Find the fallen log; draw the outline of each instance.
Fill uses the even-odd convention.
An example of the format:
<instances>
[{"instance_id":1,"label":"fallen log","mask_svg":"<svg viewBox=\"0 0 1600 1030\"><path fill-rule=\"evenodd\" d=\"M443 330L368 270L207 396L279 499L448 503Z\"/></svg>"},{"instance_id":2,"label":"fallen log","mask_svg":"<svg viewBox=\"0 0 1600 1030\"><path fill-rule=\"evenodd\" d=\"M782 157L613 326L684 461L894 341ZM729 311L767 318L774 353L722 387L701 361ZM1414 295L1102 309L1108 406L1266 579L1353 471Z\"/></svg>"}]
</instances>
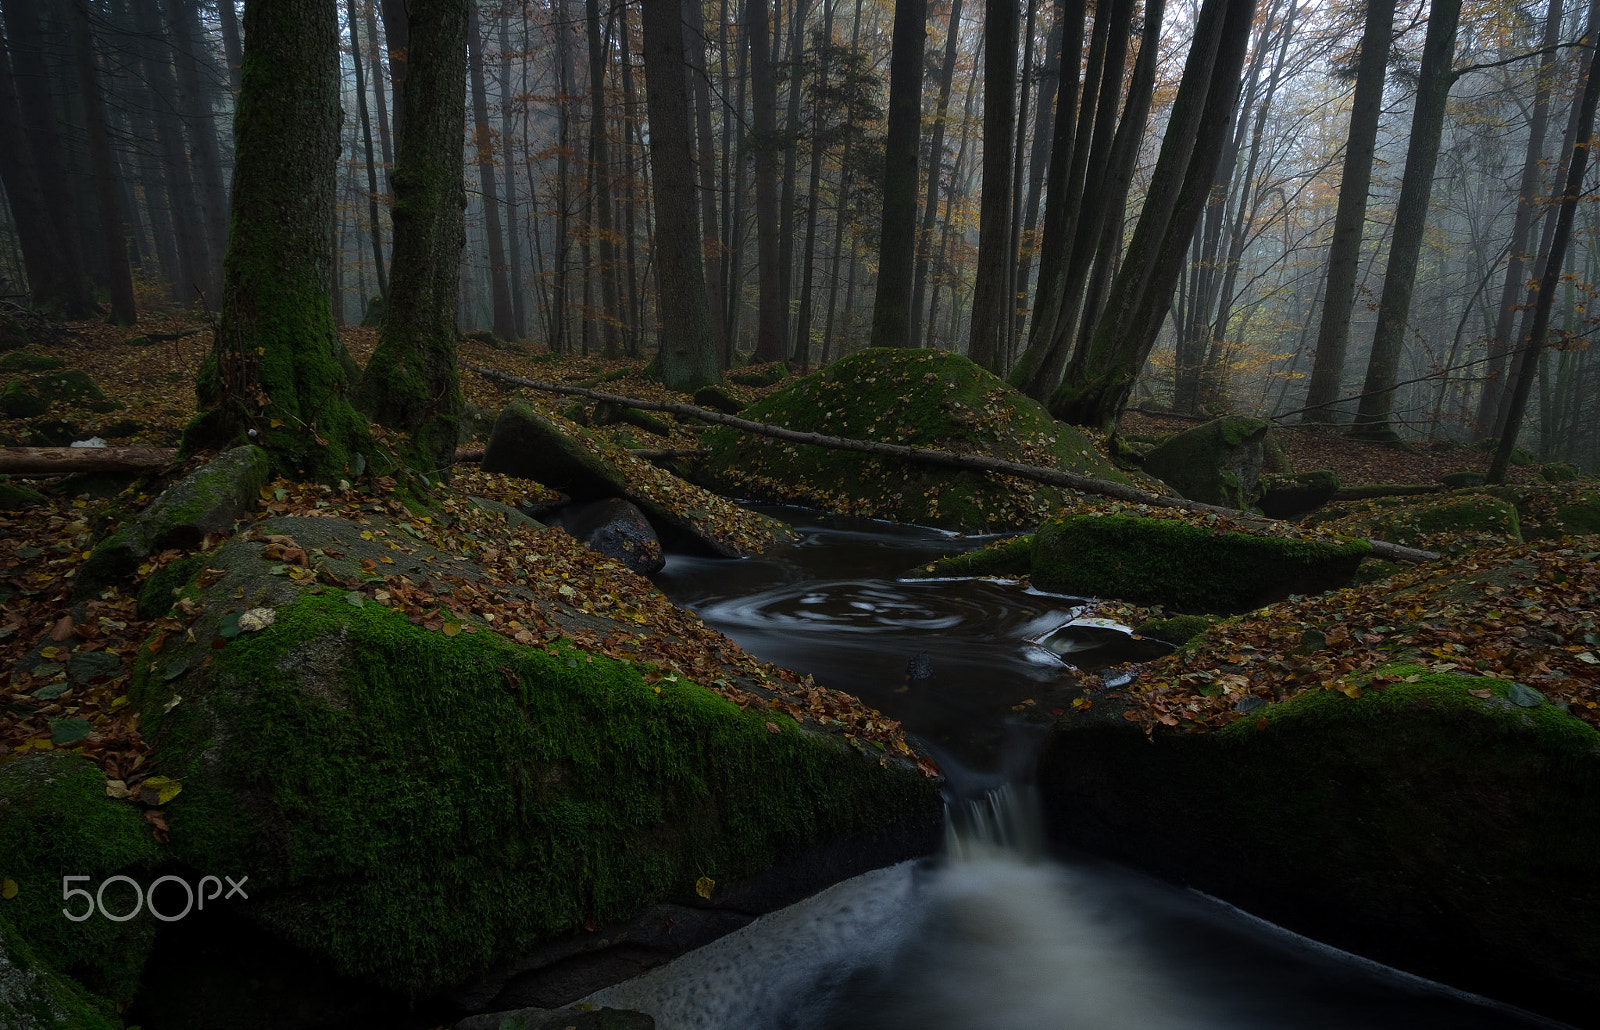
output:
<instances>
[{"instance_id":1,"label":"fallen log","mask_svg":"<svg viewBox=\"0 0 1600 1030\"><path fill-rule=\"evenodd\" d=\"M92 472L140 472L163 467L173 461L177 450L173 448L114 447L29 447L12 446L0 448L0 474L19 475L50 475Z\"/></svg>"},{"instance_id":2,"label":"fallen log","mask_svg":"<svg viewBox=\"0 0 1600 1030\"><path fill-rule=\"evenodd\" d=\"M532 380L476 366L472 370L489 378L542 391L575 396L642 409L665 411L782 440L935 465L1014 476L1049 485L1149 506L1215 513L1237 518L1242 517L1264 524L1276 521L1251 513L1176 497L1162 496L1128 485L990 456L827 436L753 421L679 402L645 400L602 393L584 388ZM1437 553L1369 539L1373 556L1397 562L1422 563L1440 558Z\"/></svg>"}]
</instances>

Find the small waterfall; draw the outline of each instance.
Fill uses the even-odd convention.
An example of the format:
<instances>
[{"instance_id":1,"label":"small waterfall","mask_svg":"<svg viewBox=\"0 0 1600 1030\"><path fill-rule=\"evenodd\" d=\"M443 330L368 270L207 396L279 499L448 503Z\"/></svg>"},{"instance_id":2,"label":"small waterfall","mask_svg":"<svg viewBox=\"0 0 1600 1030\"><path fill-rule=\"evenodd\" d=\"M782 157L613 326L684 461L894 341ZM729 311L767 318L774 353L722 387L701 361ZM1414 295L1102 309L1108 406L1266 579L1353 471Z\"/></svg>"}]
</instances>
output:
<instances>
[{"instance_id":1,"label":"small waterfall","mask_svg":"<svg viewBox=\"0 0 1600 1030\"><path fill-rule=\"evenodd\" d=\"M1066 868L1045 858L1040 811L1033 788L1011 781L948 806L945 850L937 864L920 875L917 891L924 901L897 950L856 973L840 992L824 1025L830 1030L1119 1030L1152 1030L1185 1025L1173 1016L1170 989L1131 940L1133 928L1101 903Z\"/></svg>"}]
</instances>

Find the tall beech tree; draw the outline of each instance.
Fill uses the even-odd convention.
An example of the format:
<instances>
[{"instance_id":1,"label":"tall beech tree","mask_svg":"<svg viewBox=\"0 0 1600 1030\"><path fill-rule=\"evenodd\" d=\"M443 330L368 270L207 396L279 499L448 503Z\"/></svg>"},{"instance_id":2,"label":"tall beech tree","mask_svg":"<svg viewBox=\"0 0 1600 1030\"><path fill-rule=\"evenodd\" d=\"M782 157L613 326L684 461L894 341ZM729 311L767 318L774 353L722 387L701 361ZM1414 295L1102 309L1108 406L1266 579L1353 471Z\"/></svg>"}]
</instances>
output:
<instances>
[{"instance_id":1,"label":"tall beech tree","mask_svg":"<svg viewBox=\"0 0 1600 1030\"><path fill-rule=\"evenodd\" d=\"M984 147L978 259L968 354L975 363L996 373L1002 372L1010 337L1010 313L1015 304L1008 271L1012 265L1012 232L1013 142L1015 134L1019 21L1016 0L987 0L985 30Z\"/></svg>"},{"instance_id":2,"label":"tall beech tree","mask_svg":"<svg viewBox=\"0 0 1600 1030\"><path fill-rule=\"evenodd\" d=\"M1115 425L1166 317L1188 245L1209 196L1219 161L1228 141L1227 127L1235 109L1255 6L1254 0L1205 0L1197 17L1193 40L1139 222L1087 344L1077 347L1061 385L1051 394L1049 407L1055 418L1075 424L1110 429Z\"/></svg>"},{"instance_id":3,"label":"tall beech tree","mask_svg":"<svg viewBox=\"0 0 1600 1030\"><path fill-rule=\"evenodd\" d=\"M897 0L894 6L884 167L884 181L877 284L874 300L871 339L872 346L910 347L910 334L916 227L917 185L924 41L926 34L926 0Z\"/></svg>"},{"instance_id":4,"label":"tall beech tree","mask_svg":"<svg viewBox=\"0 0 1600 1030\"><path fill-rule=\"evenodd\" d=\"M1391 423L1399 357L1407 330L1418 263L1440 145L1449 89L1455 78L1451 67L1462 0L1436 0L1431 4L1406 159L1372 346L1362 394L1351 433L1361 439L1386 440L1398 438Z\"/></svg>"},{"instance_id":5,"label":"tall beech tree","mask_svg":"<svg viewBox=\"0 0 1600 1030\"><path fill-rule=\"evenodd\" d=\"M196 378L199 413L184 431L184 452L253 440L266 448L274 468L286 474L329 482L348 475L376 455L367 422L348 400L353 364L342 360L329 299L334 233L336 171L341 125L338 24L333 0L247 0L243 20L245 38L235 128L236 149L230 230L220 317L213 345Z\"/></svg>"},{"instance_id":6,"label":"tall beech tree","mask_svg":"<svg viewBox=\"0 0 1600 1030\"><path fill-rule=\"evenodd\" d=\"M1334 403L1340 396L1363 237L1395 9L1391 0L1368 0L1364 33L1360 44L1359 61L1333 234L1329 247L1324 302L1303 421L1331 423L1338 419Z\"/></svg>"},{"instance_id":7,"label":"tall beech tree","mask_svg":"<svg viewBox=\"0 0 1600 1030\"><path fill-rule=\"evenodd\" d=\"M753 106L753 150L757 224L758 304L758 329L755 353L756 361L771 361L784 359L787 315L782 299L779 266L779 186L777 180L777 151L783 144L777 125L777 96L773 70L767 0L746 0L746 37L748 42ZM669 0L669 6L675 6L677 0Z\"/></svg>"},{"instance_id":8,"label":"tall beech tree","mask_svg":"<svg viewBox=\"0 0 1600 1030\"><path fill-rule=\"evenodd\" d=\"M656 202L656 266L662 327L655 365L656 376L671 389L689 391L719 380L718 356L709 321L695 178L689 92L685 81L688 62L684 39L685 3L699 0L654 0L643 5L643 46L651 143L650 156Z\"/></svg>"},{"instance_id":9,"label":"tall beech tree","mask_svg":"<svg viewBox=\"0 0 1600 1030\"><path fill-rule=\"evenodd\" d=\"M456 348L457 292L465 207L463 137L465 130L466 83L462 71L467 62L469 0L407 0L408 38L406 84L396 114L399 125L394 176L393 238L390 274L391 297L387 303L379 340L357 393L358 404L374 421L409 436L403 456L412 467L431 476L452 463L462 407Z\"/></svg>"},{"instance_id":10,"label":"tall beech tree","mask_svg":"<svg viewBox=\"0 0 1600 1030\"><path fill-rule=\"evenodd\" d=\"M489 255L489 274L492 302L493 333L503 339L515 339L516 326L507 277L508 265L506 261L494 156L493 130L489 122L486 83L483 67L484 36L478 10L478 0L467 0L469 9L468 43L475 144Z\"/></svg>"}]
</instances>

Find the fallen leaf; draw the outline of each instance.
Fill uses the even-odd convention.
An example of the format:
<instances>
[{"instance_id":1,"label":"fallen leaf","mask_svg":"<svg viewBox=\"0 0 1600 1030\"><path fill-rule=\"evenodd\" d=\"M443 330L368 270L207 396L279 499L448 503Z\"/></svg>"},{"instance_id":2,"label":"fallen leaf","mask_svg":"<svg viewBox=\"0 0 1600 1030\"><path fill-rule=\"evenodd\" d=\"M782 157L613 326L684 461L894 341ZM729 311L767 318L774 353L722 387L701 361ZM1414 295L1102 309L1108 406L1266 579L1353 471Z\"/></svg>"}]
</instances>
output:
<instances>
[{"instance_id":1,"label":"fallen leaf","mask_svg":"<svg viewBox=\"0 0 1600 1030\"><path fill-rule=\"evenodd\" d=\"M705 876L700 876L696 882L696 893L703 898L710 899L715 886L715 882L712 878Z\"/></svg>"}]
</instances>

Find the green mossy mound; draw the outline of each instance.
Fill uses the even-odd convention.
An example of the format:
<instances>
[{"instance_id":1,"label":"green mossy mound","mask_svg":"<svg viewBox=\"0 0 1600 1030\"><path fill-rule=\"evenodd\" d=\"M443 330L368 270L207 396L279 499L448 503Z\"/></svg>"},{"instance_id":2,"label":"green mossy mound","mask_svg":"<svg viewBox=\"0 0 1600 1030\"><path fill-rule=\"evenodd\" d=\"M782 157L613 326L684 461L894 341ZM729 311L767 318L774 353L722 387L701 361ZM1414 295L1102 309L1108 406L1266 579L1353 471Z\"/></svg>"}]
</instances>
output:
<instances>
[{"instance_id":1,"label":"green mossy mound","mask_svg":"<svg viewBox=\"0 0 1600 1030\"><path fill-rule=\"evenodd\" d=\"M41 962L23 939L0 917L0 1026L16 1030L120 1030L123 1024L115 1017L113 1004L91 994L70 978L57 973Z\"/></svg>"},{"instance_id":2,"label":"green mossy mound","mask_svg":"<svg viewBox=\"0 0 1600 1030\"><path fill-rule=\"evenodd\" d=\"M1484 487L1479 492L1497 498L1515 506L1524 538L1558 538L1569 535L1600 534L1600 490L1591 486L1586 479L1559 483L1534 483L1506 484Z\"/></svg>"},{"instance_id":3,"label":"green mossy mound","mask_svg":"<svg viewBox=\"0 0 1600 1030\"><path fill-rule=\"evenodd\" d=\"M1156 733L1150 740L1108 703L1061 722L1040 757L1040 781L1052 834L1062 841L1127 860L1188 883L1288 927L1414 972L1581 1023L1600 1005L1600 880L1594 876L1594 855L1600 852L1600 733L1523 688L1501 680L1432 674L1413 665L1384 670L1414 680L1351 698L1334 691L1312 691L1209 734Z\"/></svg>"},{"instance_id":4,"label":"green mossy mound","mask_svg":"<svg viewBox=\"0 0 1600 1030\"><path fill-rule=\"evenodd\" d=\"M1156 619L1140 623L1132 628L1134 635L1152 638L1181 646L1198 637L1213 625L1220 621L1217 617L1202 615L1182 615L1168 618Z\"/></svg>"},{"instance_id":5,"label":"green mossy mound","mask_svg":"<svg viewBox=\"0 0 1600 1030\"><path fill-rule=\"evenodd\" d=\"M386 306L383 296L376 296L371 298L367 305L360 322L360 328L377 328L381 326Z\"/></svg>"},{"instance_id":6,"label":"green mossy mound","mask_svg":"<svg viewBox=\"0 0 1600 1030\"><path fill-rule=\"evenodd\" d=\"M744 418L826 435L980 454L1061 469L1121 483L1132 482L1101 455L1092 441L1072 428L1053 422L1042 407L962 356L933 350L879 348L857 352L776 392L742 412ZM718 426L702 438L711 453L696 473L701 482L720 492L920 524L975 531L1031 527L1068 501L1064 491L1039 484L758 437Z\"/></svg>"},{"instance_id":7,"label":"green mossy mound","mask_svg":"<svg viewBox=\"0 0 1600 1030\"><path fill-rule=\"evenodd\" d=\"M1418 502L1369 502L1354 513L1321 525L1350 535L1376 539L1407 546L1436 547L1446 543L1472 542L1492 544L1523 541L1517 508L1506 501L1481 493L1454 493L1440 498Z\"/></svg>"},{"instance_id":8,"label":"green mossy mound","mask_svg":"<svg viewBox=\"0 0 1600 1030\"><path fill-rule=\"evenodd\" d=\"M1543 481L1551 483L1560 483L1573 481L1579 479L1582 474L1581 470L1573 463L1558 461L1547 463L1539 468L1539 476ZM0 361L2 367L4 361Z\"/></svg>"},{"instance_id":9,"label":"green mossy mound","mask_svg":"<svg viewBox=\"0 0 1600 1030\"><path fill-rule=\"evenodd\" d=\"M44 415L55 404L70 408L86 409L98 413L109 412L122 406L117 402L109 400L89 375L80 369L68 369L44 372L10 380L0 394L0 413L12 418L36 418Z\"/></svg>"},{"instance_id":10,"label":"green mossy mound","mask_svg":"<svg viewBox=\"0 0 1600 1030\"><path fill-rule=\"evenodd\" d=\"M62 368L65 364L60 359L52 356L19 351L13 351L0 356L0 373L30 373L48 371Z\"/></svg>"},{"instance_id":11,"label":"green mossy mound","mask_svg":"<svg viewBox=\"0 0 1600 1030\"><path fill-rule=\"evenodd\" d=\"M32 342L29 337L26 330L19 320L6 313L0 312L0 352L12 351L26 347Z\"/></svg>"},{"instance_id":12,"label":"green mossy mound","mask_svg":"<svg viewBox=\"0 0 1600 1030\"><path fill-rule=\"evenodd\" d=\"M154 937L156 923L146 912L124 923L104 918L98 913L80 923L63 917L63 876L87 876L72 885L96 893L108 877L128 874L142 887L152 882L149 873L161 856L148 826L136 807L107 797L105 774L85 758L60 751L21 757L0 767L0 879L17 883L17 896L0 900L0 916L40 963L79 982L91 992L116 1000L129 1000L134 994L144 960ZM136 907L132 889L118 882L104 892L103 904L108 911L124 914ZM81 913L84 899L76 896L68 907Z\"/></svg>"},{"instance_id":13,"label":"green mossy mound","mask_svg":"<svg viewBox=\"0 0 1600 1030\"><path fill-rule=\"evenodd\" d=\"M728 885L819 845L866 853L886 839L914 849L930 838L940 805L933 784L912 770L860 755L837 736L805 730L767 710L745 710L682 678L664 677L652 687L633 665L565 648L523 647L468 623L456 637L415 625L400 613L340 589L298 588L266 572L259 545L236 539L207 560L226 574L206 591L193 643L172 634L159 654L142 650L132 693L160 771L183 782L183 794L166 807L173 857L197 869L251 877L247 917L339 973L422 995L458 984L543 942L630 917L669 897L693 899L699 882L715 902ZM272 624L252 632L238 613L261 606L274 612Z\"/></svg>"},{"instance_id":14,"label":"green mossy mound","mask_svg":"<svg viewBox=\"0 0 1600 1030\"><path fill-rule=\"evenodd\" d=\"M1258 481L1265 460L1264 447L1268 424L1263 420L1232 414L1172 437L1147 453L1142 462L1145 471L1158 478L1188 499L1241 510L1249 508L1256 498Z\"/></svg>"},{"instance_id":15,"label":"green mossy mound","mask_svg":"<svg viewBox=\"0 0 1600 1030\"><path fill-rule=\"evenodd\" d=\"M39 503L44 500L44 495L33 489L16 485L7 481L0 480L0 510L9 511Z\"/></svg>"},{"instance_id":16,"label":"green mossy mound","mask_svg":"<svg viewBox=\"0 0 1600 1030\"><path fill-rule=\"evenodd\" d=\"M1346 585L1371 547L1363 539L1340 543L1212 531L1179 520L1121 516L1069 515L1045 522L1035 535L1031 582L1035 588L1081 596L1111 597L1137 604L1158 604L1188 612L1223 614L1247 611L1292 595L1318 593Z\"/></svg>"},{"instance_id":17,"label":"green mossy mound","mask_svg":"<svg viewBox=\"0 0 1600 1030\"><path fill-rule=\"evenodd\" d=\"M978 550L946 556L906 574L913 578L1011 577L1031 574L1033 564L1034 536L1029 534L991 542Z\"/></svg>"}]
</instances>

